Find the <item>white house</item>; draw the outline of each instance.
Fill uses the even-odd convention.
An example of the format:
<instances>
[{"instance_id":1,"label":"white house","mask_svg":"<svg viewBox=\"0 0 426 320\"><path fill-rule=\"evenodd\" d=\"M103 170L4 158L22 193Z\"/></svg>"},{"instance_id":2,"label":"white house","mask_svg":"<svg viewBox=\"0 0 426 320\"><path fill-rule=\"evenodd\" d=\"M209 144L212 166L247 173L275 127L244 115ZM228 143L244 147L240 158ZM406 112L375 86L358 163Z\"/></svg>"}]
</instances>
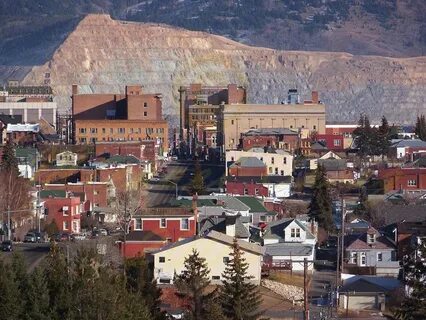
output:
<instances>
[{"instance_id":1,"label":"white house","mask_svg":"<svg viewBox=\"0 0 426 320\"><path fill-rule=\"evenodd\" d=\"M56 156L56 166L76 166L77 164L78 157L77 153L76 153L66 150L66 151L59 153Z\"/></svg>"},{"instance_id":2,"label":"white house","mask_svg":"<svg viewBox=\"0 0 426 320\"><path fill-rule=\"evenodd\" d=\"M292 270L299 271L303 270L303 262L305 258L312 262L314 259L315 254L316 234L317 226L314 222L310 225L296 219L283 219L270 223L267 227L263 235L263 242L265 250L265 259L271 259L272 263L276 263L285 261L291 264ZM313 264L311 262L308 267L309 271L313 269Z\"/></svg>"},{"instance_id":3,"label":"white house","mask_svg":"<svg viewBox=\"0 0 426 320\"><path fill-rule=\"evenodd\" d=\"M233 238L222 233L214 231L211 231L202 236L197 236L173 243L164 247L157 251L152 253L154 260L154 276L159 284L164 283L173 283L175 275L181 273L184 269L184 260L195 250L199 252L199 256L205 258L208 267L210 271L209 276L211 279L212 283L220 284L222 279L222 275L225 270L228 261L232 259L230 254L232 250ZM253 277L252 282L256 284L260 284L261 274L262 246L244 241L238 240L239 246L248 265L247 274Z\"/></svg>"},{"instance_id":4,"label":"white house","mask_svg":"<svg viewBox=\"0 0 426 320\"><path fill-rule=\"evenodd\" d=\"M316 170L318 166L318 160L329 159L342 159L339 155L332 151L330 151L318 158L309 160L309 168L312 170Z\"/></svg>"}]
</instances>

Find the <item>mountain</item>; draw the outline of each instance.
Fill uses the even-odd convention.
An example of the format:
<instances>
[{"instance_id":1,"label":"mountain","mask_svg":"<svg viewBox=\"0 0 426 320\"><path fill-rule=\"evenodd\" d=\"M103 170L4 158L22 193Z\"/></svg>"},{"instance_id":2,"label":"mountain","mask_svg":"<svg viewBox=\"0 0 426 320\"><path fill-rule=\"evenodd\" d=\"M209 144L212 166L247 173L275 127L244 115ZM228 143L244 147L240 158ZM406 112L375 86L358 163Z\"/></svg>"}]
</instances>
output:
<instances>
[{"instance_id":1,"label":"mountain","mask_svg":"<svg viewBox=\"0 0 426 320\"><path fill-rule=\"evenodd\" d=\"M426 1L422 0L235 0L152 0L148 1L128 0L0 0L0 65L33 65L45 63L84 16L90 13L106 13L118 19L131 21L163 23L188 29L222 35L237 41L251 45L288 50L298 50L348 52L355 54L403 57L424 55L426 47L426 23L424 16L426 9Z\"/></svg>"},{"instance_id":2,"label":"mountain","mask_svg":"<svg viewBox=\"0 0 426 320\"><path fill-rule=\"evenodd\" d=\"M123 92L125 84L142 84L147 92L163 92L164 111L172 123L177 120L178 106L178 86L199 82L209 85L224 85L231 83L247 86L249 103L278 103L285 98L288 88L298 88L304 98L308 98L311 90L318 90L322 101L327 105L328 121L357 120L361 112L368 114L373 121L378 121L383 114L393 123L412 123L418 113L425 113L426 57L408 58L390 58L374 56L359 56L343 53L284 51L245 45L220 36L155 24L145 24L114 20L107 15L88 15L77 26L55 52L50 60L41 66L34 67L24 80L25 84L41 84L48 77L60 108L62 113L70 108L71 84L79 84L81 92Z\"/></svg>"}]
</instances>

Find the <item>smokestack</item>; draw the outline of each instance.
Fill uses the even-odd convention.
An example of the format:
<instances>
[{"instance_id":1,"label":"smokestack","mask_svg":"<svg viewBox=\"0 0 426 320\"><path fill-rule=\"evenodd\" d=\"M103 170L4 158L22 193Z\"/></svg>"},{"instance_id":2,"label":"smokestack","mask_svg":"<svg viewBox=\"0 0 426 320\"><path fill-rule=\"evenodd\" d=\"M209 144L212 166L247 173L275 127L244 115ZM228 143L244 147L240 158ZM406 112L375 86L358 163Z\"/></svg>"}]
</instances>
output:
<instances>
[{"instance_id":1,"label":"smokestack","mask_svg":"<svg viewBox=\"0 0 426 320\"><path fill-rule=\"evenodd\" d=\"M319 102L319 96L318 91L312 91L312 103L314 104L318 104Z\"/></svg>"}]
</instances>

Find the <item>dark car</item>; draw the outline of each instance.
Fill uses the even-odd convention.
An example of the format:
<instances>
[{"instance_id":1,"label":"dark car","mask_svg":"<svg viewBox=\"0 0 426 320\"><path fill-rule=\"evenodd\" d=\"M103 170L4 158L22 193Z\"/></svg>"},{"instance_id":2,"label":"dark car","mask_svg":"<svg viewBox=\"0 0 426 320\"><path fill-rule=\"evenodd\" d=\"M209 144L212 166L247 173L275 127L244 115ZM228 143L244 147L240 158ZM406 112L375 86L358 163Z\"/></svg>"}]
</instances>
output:
<instances>
[{"instance_id":1,"label":"dark car","mask_svg":"<svg viewBox=\"0 0 426 320\"><path fill-rule=\"evenodd\" d=\"M12 241L8 240L1 242L1 247L2 251L6 251L11 252L13 249Z\"/></svg>"},{"instance_id":2,"label":"dark car","mask_svg":"<svg viewBox=\"0 0 426 320\"><path fill-rule=\"evenodd\" d=\"M70 234L66 233L59 233L54 236L55 241L58 242L69 241L73 239L71 237Z\"/></svg>"}]
</instances>

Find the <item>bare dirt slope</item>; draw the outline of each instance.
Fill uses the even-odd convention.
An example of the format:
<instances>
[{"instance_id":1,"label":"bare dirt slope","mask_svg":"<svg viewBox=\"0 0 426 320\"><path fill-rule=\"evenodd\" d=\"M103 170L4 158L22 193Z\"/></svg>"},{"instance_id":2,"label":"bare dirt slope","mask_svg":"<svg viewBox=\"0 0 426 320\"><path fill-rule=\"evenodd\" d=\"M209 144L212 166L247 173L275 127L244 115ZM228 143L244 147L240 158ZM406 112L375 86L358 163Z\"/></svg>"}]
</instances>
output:
<instances>
[{"instance_id":1,"label":"bare dirt slope","mask_svg":"<svg viewBox=\"0 0 426 320\"><path fill-rule=\"evenodd\" d=\"M48 73L61 110L66 111L70 106L71 84L79 84L81 92L123 92L125 84L142 84L147 92L163 92L165 113L174 118L177 113L178 86L200 81L208 85L236 83L247 87L250 103L278 103L284 99L289 88L298 88L307 99L311 90L319 90L322 101L326 103L329 120L356 120L361 112L366 112L374 121L385 115L391 122L408 123L413 121L418 113L426 113L426 57L410 58L388 58L373 56L357 56L341 53L281 51L244 45L219 36L160 25L132 23L113 20L107 15L87 15L55 52L51 60L39 67L34 67L23 81L28 84L42 84Z\"/></svg>"}]
</instances>

